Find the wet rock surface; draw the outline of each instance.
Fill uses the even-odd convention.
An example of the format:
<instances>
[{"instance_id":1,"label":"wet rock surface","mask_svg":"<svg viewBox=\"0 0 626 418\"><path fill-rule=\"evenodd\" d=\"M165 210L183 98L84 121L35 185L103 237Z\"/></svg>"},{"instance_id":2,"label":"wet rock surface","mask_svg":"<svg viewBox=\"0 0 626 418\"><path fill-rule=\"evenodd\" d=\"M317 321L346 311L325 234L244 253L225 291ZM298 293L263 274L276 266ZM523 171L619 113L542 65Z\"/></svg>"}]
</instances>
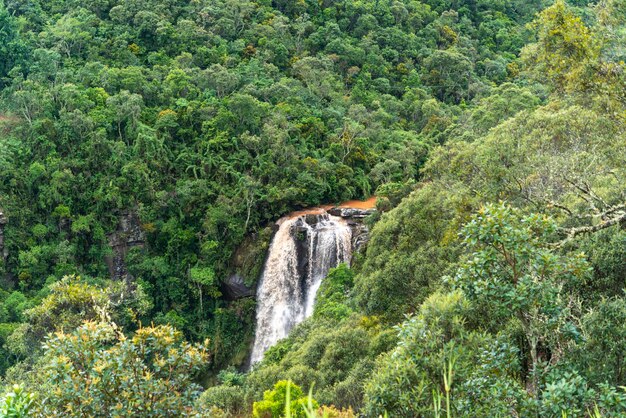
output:
<instances>
[{"instance_id":1,"label":"wet rock surface","mask_svg":"<svg viewBox=\"0 0 626 418\"><path fill-rule=\"evenodd\" d=\"M340 217L346 220L352 231L352 253L360 253L365 247L369 239L369 229L363 222L365 218L373 214L377 210L373 209L345 208L344 207L336 207L328 210L329 214Z\"/></svg>"},{"instance_id":2,"label":"wet rock surface","mask_svg":"<svg viewBox=\"0 0 626 418\"><path fill-rule=\"evenodd\" d=\"M375 209L366 209L346 207L335 207L331 208L314 208L309 213L305 211L295 212L289 215L256 234L252 234L246 238L236 251L230 263L231 272L224 277L221 282L221 291L227 299L232 300L248 297L255 297L257 289L257 281L260 276L267 257L267 252L271 238L279 229L281 223L293 219L297 219L291 227L291 233L295 239L298 263L297 268L300 277L304 278L309 267L308 257L304 256L310 251L309 235L310 230L330 215L344 219L351 230L351 253L357 253L363 251L369 239L369 228L363 223L364 219L374 213ZM299 287L306 286L302 280Z\"/></svg>"},{"instance_id":3,"label":"wet rock surface","mask_svg":"<svg viewBox=\"0 0 626 418\"><path fill-rule=\"evenodd\" d=\"M229 276L223 281L222 285L222 289L225 296L230 300L235 300L247 297L252 297L255 293L255 289L246 285L245 279L240 275L236 273Z\"/></svg>"},{"instance_id":4,"label":"wet rock surface","mask_svg":"<svg viewBox=\"0 0 626 418\"><path fill-rule=\"evenodd\" d=\"M328 210L328 213L334 216L338 216L346 219L361 220L372 214L377 210L373 209L364 209L354 208L336 207Z\"/></svg>"},{"instance_id":5,"label":"wet rock surface","mask_svg":"<svg viewBox=\"0 0 626 418\"><path fill-rule=\"evenodd\" d=\"M120 215L118 226L115 232L108 236L108 241L113 253L113 254L105 258L111 278L115 280L128 280L132 279L129 274L125 262L125 258L128 252L131 248L138 247L142 248L145 244L145 235L141 227L140 219L135 212L128 212Z\"/></svg>"},{"instance_id":6,"label":"wet rock surface","mask_svg":"<svg viewBox=\"0 0 626 418\"><path fill-rule=\"evenodd\" d=\"M278 225L274 227L267 227L255 233L248 235L234 253L229 265L229 272L221 281L220 285L223 295L229 300L234 300L249 297L253 297L256 293L257 282L260 277L267 254L268 249L272 235L278 229Z\"/></svg>"}]
</instances>

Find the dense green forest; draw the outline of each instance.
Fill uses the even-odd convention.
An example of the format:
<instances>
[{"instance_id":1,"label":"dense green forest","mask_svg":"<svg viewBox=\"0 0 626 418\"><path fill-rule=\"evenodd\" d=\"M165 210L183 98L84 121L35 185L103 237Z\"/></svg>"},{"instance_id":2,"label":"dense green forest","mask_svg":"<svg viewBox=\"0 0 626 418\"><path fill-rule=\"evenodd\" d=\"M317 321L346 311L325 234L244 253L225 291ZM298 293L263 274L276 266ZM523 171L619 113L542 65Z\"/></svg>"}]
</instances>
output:
<instances>
[{"instance_id":1,"label":"dense green forest","mask_svg":"<svg viewBox=\"0 0 626 418\"><path fill-rule=\"evenodd\" d=\"M0 390L0 417L330 417L624 417L626 411L626 0L543 0L0 0ZM228 295L223 282L235 272L253 289L261 272L275 220L295 209L377 196L377 211L365 221L371 229L369 244L350 265L335 268L322 283L313 314L248 372L245 367L254 335L255 299Z\"/></svg>"}]
</instances>

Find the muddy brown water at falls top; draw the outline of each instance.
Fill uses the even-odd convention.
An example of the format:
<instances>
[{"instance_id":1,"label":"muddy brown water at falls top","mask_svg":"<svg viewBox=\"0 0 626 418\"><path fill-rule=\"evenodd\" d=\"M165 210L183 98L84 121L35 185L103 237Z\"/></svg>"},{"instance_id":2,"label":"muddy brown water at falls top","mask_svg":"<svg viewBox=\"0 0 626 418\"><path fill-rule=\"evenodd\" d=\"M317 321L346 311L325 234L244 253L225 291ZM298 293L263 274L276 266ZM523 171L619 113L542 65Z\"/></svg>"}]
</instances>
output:
<instances>
[{"instance_id":1,"label":"muddy brown water at falls top","mask_svg":"<svg viewBox=\"0 0 626 418\"><path fill-rule=\"evenodd\" d=\"M328 205L295 212L280 219L277 223L279 227L272 240L257 292L257 314L255 339L251 356L251 365L261 360L266 350L288 335L291 329L312 314L316 295L322 281L331 269L342 263L350 264L352 254L352 229L347 220L339 216L333 216L327 212L338 206ZM358 209L367 212L375 207L375 197L365 202L347 202L337 207L348 209Z\"/></svg>"},{"instance_id":2,"label":"muddy brown water at falls top","mask_svg":"<svg viewBox=\"0 0 626 418\"><path fill-rule=\"evenodd\" d=\"M280 219L277 223L279 226L281 222L286 219L290 219L305 215L313 215L322 214L334 208L343 209L349 209L372 210L376 209L376 197L372 197L364 201L356 200L347 201L338 205L322 205L317 207L309 208L293 212Z\"/></svg>"}]
</instances>

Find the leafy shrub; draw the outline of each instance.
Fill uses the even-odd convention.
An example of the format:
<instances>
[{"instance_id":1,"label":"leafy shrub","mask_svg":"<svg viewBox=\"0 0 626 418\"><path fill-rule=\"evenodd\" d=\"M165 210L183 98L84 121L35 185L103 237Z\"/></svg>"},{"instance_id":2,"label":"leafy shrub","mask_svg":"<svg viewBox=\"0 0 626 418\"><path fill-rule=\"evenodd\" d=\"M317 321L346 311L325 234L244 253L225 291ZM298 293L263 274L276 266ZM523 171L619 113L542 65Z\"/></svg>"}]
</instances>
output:
<instances>
[{"instance_id":1,"label":"leafy shrub","mask_svg":"<svg viewBox=\"0 0 626 418\"><path fill-rule=\"evenodd\" d=\"M26 392L23 386L18 385L14 385L11 392L4 395L0 401L0 418L27 418L31 416L31 410L32 412L35 397L33 393Z\"/></svg>"},{"instance_id":2,"label":"leafy shrub","mask_svg":"<svg viewBox=\"0 0 626 418\"><path fill-rule=\"evenodd\" d=\"M349 292L353 286L354 273L346 264L342 264L336 268L331 269L325 279L323 280L316 296L314 316L337 320L337 321L349 317L353 310L348 304L347 297Z\"/></svg>"},{"instance_id":3,"label":"leafy shrub","mask_svg":"<svg viewBox=\"0 0 626 418\"><path fill-rule=\"evenodd\" d=\"M301 388L290 381L282 381L276 383L273 390L264 392L263 400L253 404L253 414L255 418L280 418L285 417L289 414L290 417L297 418L303 418L307 417L305 409L309 401L309 397L305 396ZM318 407L317 402L312 400L312 405L316 408Z\"/></svg>"},{"instance_id":4,"label":"leafy shrub","mask_svg":"<svg viewBox=\"0 0 626 418\"><path fill-rule=\"evenodd\" d=\"M333 406L326 406L324 405L317 411L317 415L309 414L308 413L307 418L315 418L319 417L324 418L356 418L355 414L351 408L344 410L340 410Z\"/></svg>"},{"instance_id":5,"label":"leafy shrub","mask_svg":"<svg viewBox=\"0 0 626 418\"><path fill-rule=\"evenodd\" d=\"M585 380L577 373L565 373L564 375L548 383L542 393L541 405L542 415L551 418L556 418L561 417L564 412L571 416L579 416L585 412L585 407L588 403L589 399L593 397L593 391L590 390Z\"/></svg>"},{"instance_id":6,"label":"leafy shrub","mask_svg":"<svg viewBox=\"0 0 626 418\"><path fill-rule=\"evenodd\" d=\"M386 412L394 416L419 416L431 410L432 402L432 390L438 387L440 378L448 351L455 350L454 338L457 344L468 339L467 333L463 326L464 322L463 316L467 311L468 305L461 292L448 294L433 294L422 305L419 314L407 320L399 330L399 343L393 351L379 358L377 367L365 386L365 416L376 417Z\"/></svg>"},{"instance_id":7,"label":"leafy shrub","mask_svg":"<svg viewBox=\"0 0 626 418\"><path fill-rule=\"evenodd\" d=\"M585 337L583 342L568 352L567 359L592 384L609 383L621 386L626 385L626 366L623 361L624 351L624 341L626 341L626 299L621 296L600 301L596 308L582 318L582 333Z\"/></svg>"},{"instance_id":8,"label":"leafy shrub","mask_svg":"<svg viewBox=\"0 0 626 418\"><path fill-rule=\"evenodd\" d=\"M246 375L240 372L233 367L229 367L224 369L219 372L217 376L218 380L222 385L231 386L242 386L245 382Z\"/></svg>"},{"instance_id":9,"label":"leafy shrub","mask_svg":"<svg viewBox=\"0 0 626 418\"><path fill-rule=\"evenodd\" d=\"M209 388L201 394L196 403L196 407L200 410L209 410L214 407L218 408L226 414L235 415L243 413L246 408L245 393L243 388L237 386L223 385L222 385Z\"/></svg>"},{"instance_id":10,"label":"leafy shrub","mask_svg":"<svg viewBox=\"0 0 626 418\"><path fill-rule=\"evenodd\" d=\"M324 383L324 373L303 364L296 364L284 373L287 379L307 391L315 385L316 387Z\"/></svg>"},{"instance_id":11,"label":"leafy shrub","mask_svg":"<svg viewBox=\"0 0 626 418\"><path fill-rule=\"evenodd\" d=\"M461 194L454 197L447 195L442 188L427 184L403 200L398 207L384 214L372 230L367 249L367 255L362 269L355 278L354 295L361 312L367 315L376 315L381 317L384 322L394 324L402 321L406 313L414 311L432 291L438 287L441 277L449 270L459 254L459 245L454 217L458 214L463 215L467 205Z\"/></svg>"},{"instance_id":12,"label":"leafy shrub","mask_svg":"<svg viewBox=\"0 0 626 418\"><path fill-rule=\"evenodd\" d=\"M193 382L194 374L207 365L208 355L203 346L192 345L184 341L182 333L169 326L146 327L140 329L129 339L112 323L87 322L70 334L58 333L48 338L44 347L45 353L40 363L41 371L38 375L39 413L48 417L98 415L115 416L120 414L146 417L183 416L191 408L200 388Z\"/></svg>"}]
</instances>

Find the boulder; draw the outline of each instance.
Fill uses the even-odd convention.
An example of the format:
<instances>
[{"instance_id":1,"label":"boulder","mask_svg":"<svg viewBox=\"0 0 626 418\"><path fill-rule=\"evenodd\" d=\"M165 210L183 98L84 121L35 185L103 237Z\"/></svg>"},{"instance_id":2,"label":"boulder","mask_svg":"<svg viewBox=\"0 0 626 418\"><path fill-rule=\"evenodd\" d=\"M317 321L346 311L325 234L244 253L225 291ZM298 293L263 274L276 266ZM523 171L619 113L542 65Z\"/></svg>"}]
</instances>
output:
<instances>
[{"instance_id":1,"label":"boulder","mask_svg":"<svg viewBox=\"0 0 626 418\"><path fill-rule=\"evenodd\" d=\"M365 218L376 212L376 209L366 209L343 207L335 207L328 210L329 214L346 219L352 230L352 250L354 254L363 251L369 239L369 229L363 222Z\"/></svg>"},{"instance_id":2,"label":"boulder","mask_svg":"<svg viewBox=\"0 0 626 418\"><path fill-rule=\"evenodd\" d=\"M328 213L334 216L337 216L348 219L361 220L365 218L370 215L376 211L375 209L365 209L353 208L335 207L328 210Z\"/></svg>"},{"instance_id":3,"label":"boulder","mask_svg":"<svg viewBox=\"0 0 626 418\"><path fill-rule=\"evenodd\" d=\"M264 264L272 236L278 226L264 228L257 232L247 236L233 254L228 267L228 273L224 275L221 281L221 288L224 295L230 300L234 300L255 295L257 281L260 277Z\"/></svg>"},{"instance_id":4,"label":"boulder","mask_svg":"<svg viewBox=\"0 0 626 418\"><path fill-rule=\"evenodd\" d=\"M222 285L221 287L224 295L230 300L235 300L247 297L255 296L255 289L247 286L243 277L236 273L232 274L222 281Z\"/></svg>"}]
</instances>

